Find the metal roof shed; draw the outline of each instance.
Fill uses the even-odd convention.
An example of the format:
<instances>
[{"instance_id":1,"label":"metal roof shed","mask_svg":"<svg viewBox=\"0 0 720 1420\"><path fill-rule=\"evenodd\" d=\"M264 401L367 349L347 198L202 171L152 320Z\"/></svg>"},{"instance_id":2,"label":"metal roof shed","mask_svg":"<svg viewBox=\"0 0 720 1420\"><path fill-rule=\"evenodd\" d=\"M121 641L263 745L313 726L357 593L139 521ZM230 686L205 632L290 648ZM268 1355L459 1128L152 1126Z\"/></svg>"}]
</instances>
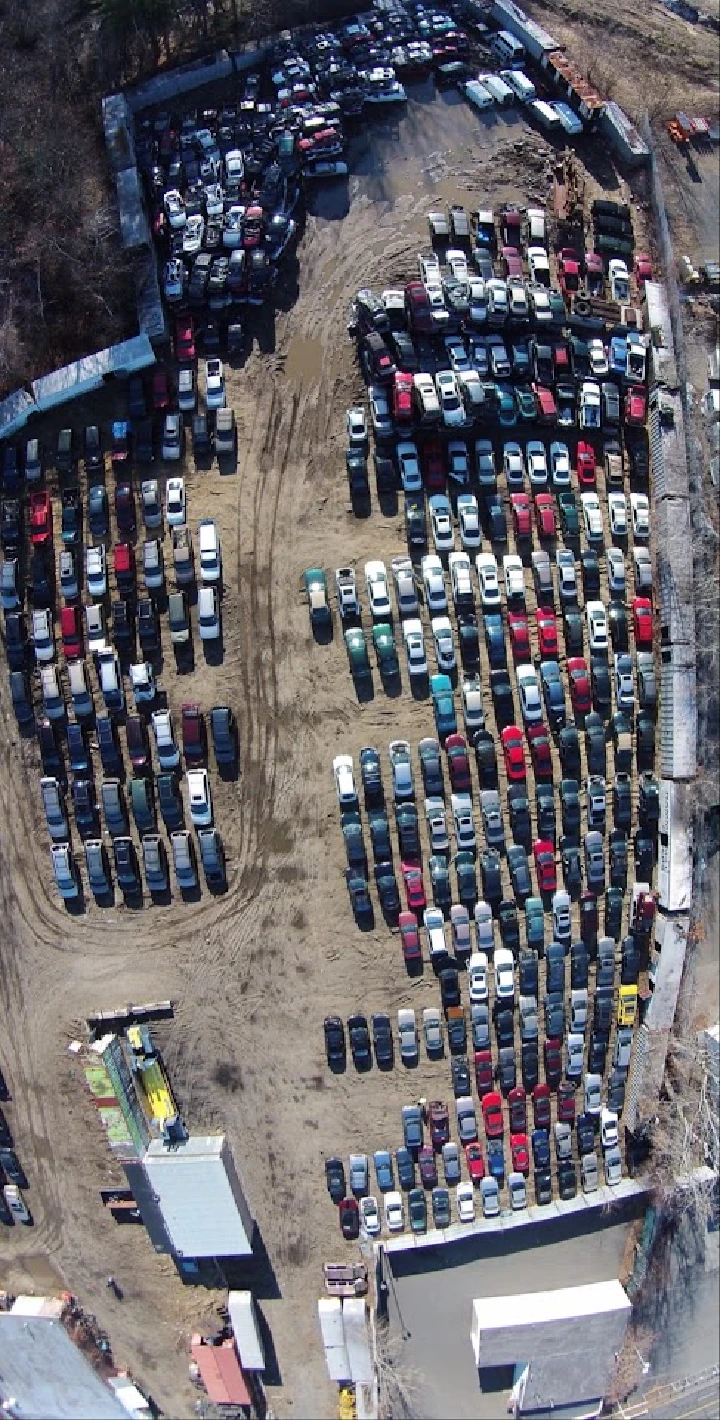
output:
<instances>
[{"instance_id":1,"label":"metal roof shed","mask_svg":"<svg viewBox=\"0 0 720 1420\"><path fill-rule=\"evenodd\" d=\"M0 1410L4 1416L41 1417L45 1420L128 1420L127 1411L74 1343L61 1321L37 1314L29 1315L14 1311L0 1314Z\"/></svg>"},{"instance_id":2,"label":"metal roof shed","mask_svg":"<svg viewBox=\"0 0 720 1420\"><path fill-rule=\"evenodd\" d=\"M21 389L12 393L0 402L0 438L9 437L24 427L28 419L36 410L35 402L27 390Z\"/></svg>"},{"instance_id":3,"label":"metal roof shed","mask_svg":"<svg viewBox=\"0 0 720 1420\"><path fill-rule=\"evenodd\" d=\"M155 356L147 335L142 334L84 357L33 382L32 387L38 412L42 412L96 390L113 378L122 378L133 372L147 368L155 363Z\"/></svg>"},{"instance_id":4,"label":"metal roof shed","mask_svg":"<svg viewBox=\"0 0 720 1420\"><path fill-rule=\"evenodd\" d=\"M193 1336L191 1343L191 1355L198 1368L202 1382L212 1403L218 1405L247 1406L251 1405L251 1397L244 1379L232 1342L227 1340L219 1345L208 1345L201 1336Z\"/></svg>"},{"instance_id":5,"label":"metal roof shed","mask_svg":"<svg viewBox=\"0 0 720 1420\"><path fill-rule=\"evenodd\" d=\"M169 1147L161 1140L155 1140L149 1146L143 1159L143 1167L156 1199L175 1256L187 1259L251 1256L254 1225L226 1136L207 1137L193 1137Z\"/></svg>"}]
</instances>

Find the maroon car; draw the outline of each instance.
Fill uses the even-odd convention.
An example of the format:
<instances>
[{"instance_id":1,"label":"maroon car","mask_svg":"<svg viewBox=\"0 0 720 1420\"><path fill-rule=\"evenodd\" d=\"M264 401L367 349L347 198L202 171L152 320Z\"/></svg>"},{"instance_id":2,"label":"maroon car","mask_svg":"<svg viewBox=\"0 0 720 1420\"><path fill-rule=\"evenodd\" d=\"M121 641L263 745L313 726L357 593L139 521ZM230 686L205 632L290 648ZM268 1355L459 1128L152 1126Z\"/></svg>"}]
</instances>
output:
<instances>
[{"instance_id":1,"label":"maroon car","mask_svg":"<svg viewBox=\"0 0 720 1420\"><path fill-rule=\"evenodd\" d=\"M561 1041L556 1038L550 1038L545 1040L543 1045L545 1077L548 1087L552 1090L557 1089L562 1077L562 1062Z\"/></svg>"},{"instance_id":2,"label":"maroon car","mask_svg":"<svg viewBox=\"0 0 720 1420\"><path fill-rule=\"evenodd\" d=\"M418 1166L421 1181L424 1187L436 1187L438 1181L436 1160L433 1148L428 1145L424 1145L418 1152Z\"/></svg>"},{"instance_id":3,"label":"maroon car","mask_svg":"<svg viewBox=\"0 0 720 1420\"><path fill-rule=\"evenodd\" d=\"M453 792L471 791L471 782L467 744L463 736L456 733L448 736L445 743L448 759L448 768Z\"/></svg>"},{"instance_id":4,"label":"maroon car","mask_svg":"<svg viewBox=\"0 0 720 1420\"><path fill-rule=\"evenodd\" d=\"M533 1088L531 1096L533 1108L534 1128L544 1128L549 1130L551 1121L550 1087L545 1083L539 1083Z\"/></svg>"}]
</instances>

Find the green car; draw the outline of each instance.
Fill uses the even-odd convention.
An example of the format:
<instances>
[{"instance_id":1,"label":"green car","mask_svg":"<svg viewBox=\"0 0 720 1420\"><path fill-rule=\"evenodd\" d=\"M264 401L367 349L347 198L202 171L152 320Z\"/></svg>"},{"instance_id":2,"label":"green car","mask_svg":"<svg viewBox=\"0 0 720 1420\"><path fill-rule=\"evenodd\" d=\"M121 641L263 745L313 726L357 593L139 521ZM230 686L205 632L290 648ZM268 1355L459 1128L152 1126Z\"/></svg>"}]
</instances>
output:
<instances>
[{"instance_id":1,"label":"green car","mask_svg":"<svg viewBox=\"0 0 720 1420\"><path fill-rule=\"evenodd\" d=\"M543 904L541 898L532 896L526 899L525 903L526 923L526 938L528 948L536 951L542 957L544 946L544 917Z\"/></svg>"},{"instance_id":2,"label":"green car","mask_svg":"<svg viewBox=\"0 0 720 1420\"><path fill-rule=\"evenodd\" d=\"M532 390L527 386L517 386L515 389L515 396L518 414L521 420L529 422L534 422L536 418L536 405L534 396Z\"/></svg>"},{"instance_id":3,"label":"green car","mask_svg":"<svg viewBox=\"0 0 720 1420\"><path fill-rule=\"evenodd\" d=\"M424 1233L427 1229L427 1205L425 1195L422 1188L417 1187L410 1190L408 1197L408 1210L411 1229L413 1233Z\"/></svg>"},{"instance_id":4,"label":"green car","mask_svg":"<svg viewBox=\"0 0 720 1420\"><path fill-rule=\"evenodd\" d=\"M320 628L327 628L331 623L331 610L328 602L327 583L324 571L319 568L312 568L305 571L304 580L308 601L310 620L313 630Z\"/></svg>"},{"instance_id":5,"label":"green car","mask_svg":"<svg viewBox=\"0 0 720 1420\"><path fill-rule=\"evenodd\" d=\"M450 679L446 674L437 673L430 678L430 687L433 704L433 708L438 736L443 740L447 735L457 733L457 720L454 702L452 686Z\"/></svg>"},{"instance_id":6,"label":"green car","mask_svg":"<svg viewBox=\"0 0 720 1420\"><path fill-rule=\"evenodd\" d=\"M370 676L371 670L364 633L361 628L349 628L343 633L351 671L354 678L361 678Z\"/></svg>"},{"instance_id":7,"label":"green car","mask_svg":"<svg viewBox=\"0 0 720 1420\"><path fill-rule=\"evenodd\" d=\"M381 677L393 678L399 675L399 665L392 628L389 623L380 623L372 627L372 636Z\"/></svg>"},{"instance_id":8,"label":"green car","mask_svg":"<svg viewBox=\"0 0 720 1420\"><path fill-rule=\"evenodd\" d=\"M514 427L517 422L517 415L513 387L505 385L496 384L497 396L497 415L500 425L504 427Z\"/></svg>"},{"instance_id":9,"label":"green car","mask_svg":"<svg viewBox=\"0 0 720 1420\"><path fill-rule=\"evenodd\" d=\"M562 293L556 289L550 289L548 293L551 315L554 322L564 324L567 319L567 312L564 299Z\"/></svg>"},{"instance_id":10,"label":"green car","mask_svg":"<svg viewBox=\"0 0 720 1420\"><path fill-rule=\"evenodd\" d=\"M573 491L563 490L557 496L560 523L564 538L579 538L579 520L576 500Z\"/></svg>"}]
</instances>

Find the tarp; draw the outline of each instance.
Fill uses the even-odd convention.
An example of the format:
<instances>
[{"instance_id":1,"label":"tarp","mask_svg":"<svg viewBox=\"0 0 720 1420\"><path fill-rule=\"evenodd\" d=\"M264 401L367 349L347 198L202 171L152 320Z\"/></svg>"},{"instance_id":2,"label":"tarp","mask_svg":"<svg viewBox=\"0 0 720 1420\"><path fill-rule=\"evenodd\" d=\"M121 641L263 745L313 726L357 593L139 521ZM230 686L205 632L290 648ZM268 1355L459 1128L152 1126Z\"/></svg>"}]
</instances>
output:
<instances>
[{"instance_id":1,"label":"tarp","mask_svg":"<svg viewBox=\"0 0 720 1420\"><path fill-rule=\"evenodd\" d=\"M38 411L44 411L93 391L113 377L121 378L135 371L141 370L155 363L155 356L147 334L141 334L128 340L81 358L33 382L32 387Z\"/></svg>"},{"instance_id":2,"label":"tarp","mask_svg":"<svg viewBox=\"0 0 720 1420\"><path fill-rule=\"evenodd\" d=\"M244 1379L235 1351L233 1342L229 1340L218 1346L211 1346L204 1343L201 1338L194 1338L191 1344L191 1354L198 1367L203 1384L211 1401L216 1404L251 1405L251 1397Z\"/></svg>"}]
</instances>

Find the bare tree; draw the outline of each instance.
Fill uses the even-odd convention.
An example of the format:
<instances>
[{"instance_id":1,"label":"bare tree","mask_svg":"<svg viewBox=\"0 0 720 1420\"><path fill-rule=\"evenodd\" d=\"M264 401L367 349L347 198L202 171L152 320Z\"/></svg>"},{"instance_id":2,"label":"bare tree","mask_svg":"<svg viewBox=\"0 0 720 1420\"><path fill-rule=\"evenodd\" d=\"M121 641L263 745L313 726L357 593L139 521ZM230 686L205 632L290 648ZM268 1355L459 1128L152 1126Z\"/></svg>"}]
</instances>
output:
<instances>
[{"instance_id":1,"label":"bare tree","mask_svg":"<svg viewBox=\"0 0 720 1420\"><path fill-rule=\"evenodd\" d=\"M423 1377L417 1369L409 1365L403 1355L404 1343L401 1338L384 1336L379 1333L376 1357L376 1370L379 1392L379 1420L420 1420L419 1397Z\"/></svg>"}]
</instances>

